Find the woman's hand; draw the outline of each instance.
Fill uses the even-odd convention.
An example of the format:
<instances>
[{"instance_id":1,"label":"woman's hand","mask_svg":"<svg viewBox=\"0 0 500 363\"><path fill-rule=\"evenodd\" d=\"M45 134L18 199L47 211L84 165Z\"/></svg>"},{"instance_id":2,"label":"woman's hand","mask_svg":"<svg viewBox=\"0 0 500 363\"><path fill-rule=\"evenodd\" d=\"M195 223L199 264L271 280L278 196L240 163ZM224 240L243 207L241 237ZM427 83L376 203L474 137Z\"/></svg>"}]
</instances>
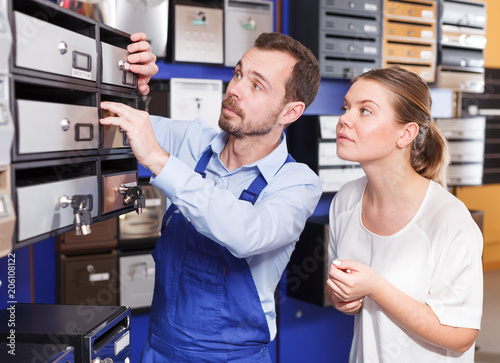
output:
<instances>
[{"instance_id":1,"label":"woman's hand","mask_svg":"<svg viewBox=\"0 0 500 363\"><path fill-rule=\"evenodd\" d=\"M151 47L147 39L146 34L142 33L133 33L130 38L133 43L129 44L127 48L128 52L130 53L127 59L130 64L130 71L138 75L138 89L140 93L144 95L148 94L150 90L148 84L150 80L158 71L158 67L156 64L156 56L151 51Z\"/></svg>"},{"instance_id":2,"label":"woman's hand","mask_svg":"<svg viewBox=\"0 0 500 363\"><path fill-rule=\"evenodd\" d=\"M330 266L329 275L326 285L327 295L333 306L340 311L350 315L355 314L361 309L365 296L369 296L375 284L380 277L373 269L363 264L348 260L334 260Z\"/></svg>"}]
</instances>

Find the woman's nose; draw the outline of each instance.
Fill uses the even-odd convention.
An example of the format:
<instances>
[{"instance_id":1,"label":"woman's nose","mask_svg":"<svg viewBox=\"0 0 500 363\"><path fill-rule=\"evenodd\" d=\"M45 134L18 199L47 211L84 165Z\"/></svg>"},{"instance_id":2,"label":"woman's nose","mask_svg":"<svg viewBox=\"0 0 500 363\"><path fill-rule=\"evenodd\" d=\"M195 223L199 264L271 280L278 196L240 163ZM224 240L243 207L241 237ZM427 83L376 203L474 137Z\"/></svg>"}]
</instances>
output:
<instances>
[{"instance_id":1,"label":"woman's nose","mask_svg":"<svg viewBox=\"0 0 500 363\"><path fill-rule=\"evenodd\" d=\"M347 116L347 111L339 117L338 126L342 126L349 127L352 125L348 117Z\"/></svg>"}]
</instances>

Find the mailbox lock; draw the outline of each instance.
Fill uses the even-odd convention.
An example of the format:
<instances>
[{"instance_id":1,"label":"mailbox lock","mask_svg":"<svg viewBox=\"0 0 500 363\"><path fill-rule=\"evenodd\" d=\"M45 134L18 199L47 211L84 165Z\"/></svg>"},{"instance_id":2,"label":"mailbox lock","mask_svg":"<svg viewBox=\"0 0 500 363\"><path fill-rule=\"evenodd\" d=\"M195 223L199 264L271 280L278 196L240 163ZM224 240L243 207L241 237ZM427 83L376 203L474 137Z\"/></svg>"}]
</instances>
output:
<instances>
[{"instance_id":1,"label":"mailbox lock","mask_svg":"<svg viewBox=\"0 0 500 363\"><path fill-rule=\"evenodd\" d=\"M62 55L66 54L68 50L68 46L66 42L62 41L61 41L58 46L59 50Z\"/></svg>"},{"instance_id":2,"label":"mailbox lock","mask_svg":"<svg viewBox=\"0 0 500 363\"><path fill-rule=\"evenodd\" d=\"M121 71L126 70L124 71L129 71L130 69L130 63L127 62L122 60L119 60L118 63L119 68Z\"/></svg>"},{"instance_id":3,"label":"mailbox lock","mask_svg":"<svg viewBox=\"0 0 500 363\"><path fill-rule=\"evenodd\" d=\"M62 130L66 132L67 131L70 129L70 122L67 118L63 118L61 121L61 126Z\"/></svg>"},{"instance_id":4,"label":"mailbox lock","mask_svg":"<svg viewBox=\"0 0 500 363\"><path fill-rule=\"evenodd\" d=\"M107 358L103 359L99 357L96 357L93 361L92 359L92 363L113 363L113 360L111 358Z\"/></svg>"}]
</instances>

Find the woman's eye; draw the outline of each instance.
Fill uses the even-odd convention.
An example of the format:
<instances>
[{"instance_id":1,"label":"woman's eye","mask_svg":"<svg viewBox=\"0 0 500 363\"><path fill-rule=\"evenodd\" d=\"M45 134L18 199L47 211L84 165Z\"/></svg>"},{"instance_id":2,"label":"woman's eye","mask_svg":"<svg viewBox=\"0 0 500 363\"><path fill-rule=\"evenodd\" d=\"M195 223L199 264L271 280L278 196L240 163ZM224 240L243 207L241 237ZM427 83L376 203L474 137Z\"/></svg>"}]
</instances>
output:
<instances>
[{"instance_id":1,"label":"woman's eye","mask_svg":"<svg viewBox=\"0 0 500 363\"><path fill-rule=\"evenodd\" d=\"M368 110L364 108L360 108L362 109L360 110L362 115L367 115L372 113Z\"/></svg>"},{"instance_id":2,"label":"woman's eye","mask_svg":"<svg viewBox=\"0 0 500 363\"><path fill-rule=\"evenodd\" d=\"M345 106L341 106L343 107L340 107L340 109L342 113L346 113L347 112L347 108Z\"/></svg>"}]
</instances>

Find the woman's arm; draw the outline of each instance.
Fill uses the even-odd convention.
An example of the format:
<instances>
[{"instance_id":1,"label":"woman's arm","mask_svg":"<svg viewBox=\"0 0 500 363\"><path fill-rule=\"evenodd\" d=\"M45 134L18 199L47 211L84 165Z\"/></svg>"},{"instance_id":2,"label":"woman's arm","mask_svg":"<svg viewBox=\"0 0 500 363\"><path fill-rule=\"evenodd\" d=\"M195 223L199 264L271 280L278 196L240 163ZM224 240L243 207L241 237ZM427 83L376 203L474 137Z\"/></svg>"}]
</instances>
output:
<instances>
[{"instance_id":1,"label":"woman's arm","mask_svg":"<svg viewBox=\"0 0 500 363\"><path fill-rule=\"evenodd\" d=\"M395 321L405 330L432 344L452 351L461 353L467 351L475 341L478 333L477 329L454 327L441 324L434 312L427 304L419 302L401 291L369 267L363 264L348 260L338 261L331 264L329 278L327 282L330 300L344 302L355 301L367 297L371 298L389 317Z\"/></svg>"}]
</instances>

